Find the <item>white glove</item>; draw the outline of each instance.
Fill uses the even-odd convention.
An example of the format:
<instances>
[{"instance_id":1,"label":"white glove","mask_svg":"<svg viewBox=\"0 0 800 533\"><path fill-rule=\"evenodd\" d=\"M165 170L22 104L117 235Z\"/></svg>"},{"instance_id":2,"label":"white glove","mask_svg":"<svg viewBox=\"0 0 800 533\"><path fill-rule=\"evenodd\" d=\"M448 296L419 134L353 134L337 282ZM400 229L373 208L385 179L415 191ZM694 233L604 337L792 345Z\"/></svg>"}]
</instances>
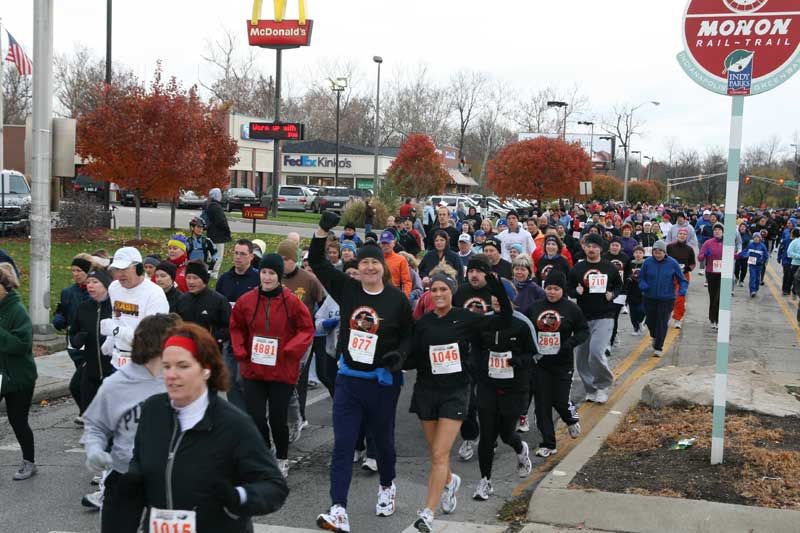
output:
<instances>
[{"instance_id":1,"label":"white glove","mask_svg":"<svg viewBox=\"0 0 800 533\"><path fill-rule=\"evenodd\" d=\"M112 456L107 452L103 451L89 450L87 452L86 465L89 470L95 472L110 469L113 465Z\"/></svg>"},{"instance_id":2,"label":"white glove","mask_svg":"<svg viewBox=\"0 0 800 533\"><path fill-rule=\"evenodd\" d=\"M113 352L115 345L115 341L114 337L108 336L104 342L101 347L101 351L104 355L111 356Z\"/></svg>"},{"instance_id":3,"label":"white glove","mask_svg":"<svg viewBox=\"0 0 800 533\"><path fill-rule=\"evenodd\" d=\"M115 329L117 332L119 328L113 319L103 319L100 323L100 335L107 337L113 337L115 334Z\"/></svg>"}]
</instances>

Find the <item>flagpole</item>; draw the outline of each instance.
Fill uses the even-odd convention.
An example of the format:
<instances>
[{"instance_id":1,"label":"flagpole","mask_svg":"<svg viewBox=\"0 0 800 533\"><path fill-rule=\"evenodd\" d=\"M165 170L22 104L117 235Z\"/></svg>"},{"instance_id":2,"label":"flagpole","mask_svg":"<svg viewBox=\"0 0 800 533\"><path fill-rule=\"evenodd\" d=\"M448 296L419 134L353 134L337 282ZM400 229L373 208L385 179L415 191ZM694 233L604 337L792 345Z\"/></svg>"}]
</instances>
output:
<instances>
[{"instance_id":1,"label":"flagpole","mask_svg":"<svg viewBox=\"0 0 800 533\"><path fill-rule=\"evenodd\" d=\"M4 133L3 129L4 119L4 78L5 58L2 54L2 19L0 16L0 171L4 170Z\"/></svg>"}]
</instances>

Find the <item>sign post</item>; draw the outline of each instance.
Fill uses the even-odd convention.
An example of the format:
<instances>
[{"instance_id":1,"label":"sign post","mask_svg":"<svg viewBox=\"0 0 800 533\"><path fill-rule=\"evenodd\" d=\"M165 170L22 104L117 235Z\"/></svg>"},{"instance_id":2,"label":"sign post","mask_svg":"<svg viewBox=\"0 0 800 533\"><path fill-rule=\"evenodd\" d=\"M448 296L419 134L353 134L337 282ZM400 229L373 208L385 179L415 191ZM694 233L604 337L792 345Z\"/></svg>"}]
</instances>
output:
<instances>
[{"instance_id":1,"label":"sign post","mask_svg":"<svg viewBox=\"0 0 800 533\"><path fill-rule=\"evenodd\" d=\"M244 206L242 209L242 218L247 219L252 219L252 223L253 227L252 232L254 235L256 232L256 220L267 220L267 207L262 207Z\"/></svg>"},{"instance_id":2,"label":"sign post","mask_svg":"<svg viewBox=\"0 0 800 533\"><path fill-rule=\"evenodd\" d=\"M713 92L732 97L726 189L722 272L714 392L711 464L722 464L724 447L724 423L726 403L728 362L730 343L731 297L739 181L744 97L763 93L780 85L800 69L800 0L689 0L683 19L684 52L678 53L677 60L688 76L703 87Z\"/></svg>"},{"instance_id":3,"label":"sign post","mask_svg":"<svg viewBox=\"0 0 800 533\"><path fill-rule=\"evenodd\" d=\"M280 124L280 112L282 61L282 50L296 48L309 45L314 21L306 18L306 0L298 0L299 15L298 20L284 20L287 0L274 0L275 11L273 20L260 20L262 9L263 0L254 0L251 18L247 21L248 41L251 46L276 49L275 104L275 110L273 119L275 124ZM275 137L273 143L273 168L271 184L272 188L272 215L277 219L277 207L278 189L280 185L280 139L285 137ZM302 132L298 134L302 137Z\"/></svg>"}]
</instances>

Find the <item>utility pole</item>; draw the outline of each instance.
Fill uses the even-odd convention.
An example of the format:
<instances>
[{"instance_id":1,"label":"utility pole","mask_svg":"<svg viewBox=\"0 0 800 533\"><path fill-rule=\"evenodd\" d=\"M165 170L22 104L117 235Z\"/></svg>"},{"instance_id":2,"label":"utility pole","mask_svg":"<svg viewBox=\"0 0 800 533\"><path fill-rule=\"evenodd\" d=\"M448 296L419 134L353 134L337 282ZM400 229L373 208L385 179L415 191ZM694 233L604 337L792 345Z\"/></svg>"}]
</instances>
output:
<instances>
[{"instance_id":1,"label":"utility pole","mask_svg":"<svg viewBox=\"0 0 800 533\"><path fill-rule=\"evenodd\" d=\"M646 104L652 104L659 107L660 102L656 101L646 101L632 108L626 119L625 152L625 164L623 190L623 206L627 206L629 173L629 146L631 135L632 137L631 131L634 125L633 116L634 112Z\"/></svg>"},{"instance_id":2,"label":"utility pole","mask_svg":"<svg viewBox=\"0 0 800 533\"><path fill-rule=\"evenodd\" d=\"M376 100L375 128L374 137L374 157L373 180L373 189L376 195L380 187L378 175L378 161L380 138L379 120L380 110L380 79L381 65L383 61L382 56L374 56L373 60L377 65L377 77ZM357 184L353 185L357 188Z\"/></svg>"},{"instance_id":3,"label":"utility pole","mask_svg":"<svg viewBox=\"0 0 800 533\"><path fill-rule=\"evenodd\" d=\"M339 164L340 142L339 136L340 118L340 99L342 91L346 89L348 81L345 77L340 77L335 79L329 79L331 88L336 94L336 140L335 165L334 186L338 186Z\"/></svg>"},{"instance_id":4,"label":"utility pole","mask_svg":"<svg viewBox=\"0 0 800 533\"><path fill-rule=\"evenodd\" d=\"M564 112L564 117L562 133L562 140L566 141L565 140L566 134L567 109L568 104L562 101L548 101L546 106L550 107L563 108Z\"/></svg>"},{"instance_id":5,"label":"utility pole","mask_svg":"<svg viewBox=\"0 0 800 533\"><path fill-rule=\"evenodd\" d=\"M30 313L33 326L34 337L49 337L54 333L49 321L50 301L51 242L50 213L50 190L52 159L51 144L52 119L53 7L52 0L35 0L34 7L33 107L32 126L32 198L30 222L31 243L30 284Z\"/></svg>"}]
</instances>

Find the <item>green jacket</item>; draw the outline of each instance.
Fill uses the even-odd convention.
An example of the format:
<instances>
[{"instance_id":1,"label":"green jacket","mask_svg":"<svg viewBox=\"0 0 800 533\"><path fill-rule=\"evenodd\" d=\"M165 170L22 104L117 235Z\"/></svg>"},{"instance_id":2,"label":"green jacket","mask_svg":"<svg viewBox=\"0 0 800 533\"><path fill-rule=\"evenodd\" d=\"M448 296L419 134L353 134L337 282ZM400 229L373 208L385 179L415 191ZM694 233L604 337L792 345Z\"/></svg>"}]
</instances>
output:
<instances>
[{"instance_id":1,"label":"green jacket","mask_svg":"<svg viewBox=\"0 0 800 533\"><path fill-rule=\"evenodd\" d=\"M27 312L23 306L18 292L14 290L0 301L0 374L2 374L2 387L0 394L17 392L33 388L37 377L37 371L32 352L32 324Z\"/></svg>"}]
</instances>

